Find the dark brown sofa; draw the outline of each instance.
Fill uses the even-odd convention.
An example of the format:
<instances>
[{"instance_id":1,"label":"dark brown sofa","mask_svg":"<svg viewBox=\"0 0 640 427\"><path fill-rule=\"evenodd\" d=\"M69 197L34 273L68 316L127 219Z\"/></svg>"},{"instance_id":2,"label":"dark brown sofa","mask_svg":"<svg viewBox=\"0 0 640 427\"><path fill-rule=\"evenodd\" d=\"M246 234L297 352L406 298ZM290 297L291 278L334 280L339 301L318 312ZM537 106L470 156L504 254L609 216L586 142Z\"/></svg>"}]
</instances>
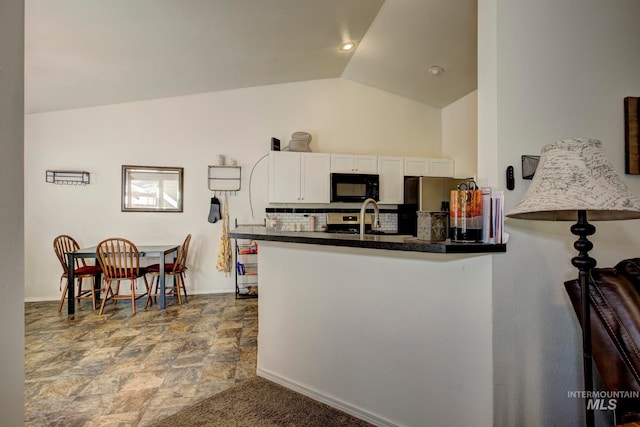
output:
<instances>
[{"instance_id":1,"label":"dark brown sofa","mask_svg":"<svg viewBox=\"0 0 640 427\"><path fill-rule=\"evenodd\" d=\"M640 392L640 258L622 260L614 268L592 268L589 290L591 309L592 351L594 362L605 388L609 391ZM617 420L634 421L640 419L640 399L629 398L617 400ZM577 279L565 282L565 286L575 311L581 324L580 286Z\"/></svg>"}]
</instances>

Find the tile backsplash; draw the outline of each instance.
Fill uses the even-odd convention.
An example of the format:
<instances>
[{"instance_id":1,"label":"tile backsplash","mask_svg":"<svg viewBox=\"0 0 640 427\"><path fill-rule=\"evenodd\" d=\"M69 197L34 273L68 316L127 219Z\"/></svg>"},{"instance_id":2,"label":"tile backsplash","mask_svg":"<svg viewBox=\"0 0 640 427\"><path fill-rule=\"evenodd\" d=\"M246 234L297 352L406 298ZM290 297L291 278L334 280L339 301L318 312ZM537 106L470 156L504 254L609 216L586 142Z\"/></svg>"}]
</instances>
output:
<instances>
[{"instance_id":1,"label":"tile backsplash","mask_svg":"<svg viewBox=\"0 0 640 427\"><path fill-rule=\"evenodd\" d=\"M268 218L276 220L276 226L279 230L286 231L310 231L310 216L316 217L315 224L315 231L324 231L327 223L327 212L321 212L320 209L310 209L311 212L305 212L305 210L297 209L293 212L277 212L285 209L278 209L274 212L277 209L267 209L267 214ZM383 212L380 213L380 220L381 230L387 232L397 232L397 212ZM359 213L359 210L353 210L353 213ZM372 213L369 209L368 213Z\"/></svg>"}]
</instances>

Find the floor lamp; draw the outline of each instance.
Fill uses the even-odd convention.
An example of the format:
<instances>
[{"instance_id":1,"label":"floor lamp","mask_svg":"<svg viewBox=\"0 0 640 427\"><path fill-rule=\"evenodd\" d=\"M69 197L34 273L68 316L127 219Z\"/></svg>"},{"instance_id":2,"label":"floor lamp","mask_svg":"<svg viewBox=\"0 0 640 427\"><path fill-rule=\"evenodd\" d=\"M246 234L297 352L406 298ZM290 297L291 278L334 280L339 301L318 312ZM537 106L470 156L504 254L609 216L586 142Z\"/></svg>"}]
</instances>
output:
<instances>
[{"instance_id":1,"label":"floor lamp","mask_svg":"<svg viewBox=\"0 0 640 427\"><path fill-rule=\"evenodd\" d=\"M506 216L512 218L554 221L577 221L571 228L571 233L579 237L573 245L579 254L571 260L572 265L578 269L581 292L584 389L588 392L593 390L590 310L588 288L590 272L596 265L596 260L587 254L594 246L587 238L595 233L595 227L588 220L597 221L635 219L640 218L640 198L632 195L625 184L616 173L602 151L600 141L591 139L566 139L543 147L539 163L530 186L521 201ZM585 404L585 418L587 427L594 427L594 410Z\"/></svg>"}]
</instances>

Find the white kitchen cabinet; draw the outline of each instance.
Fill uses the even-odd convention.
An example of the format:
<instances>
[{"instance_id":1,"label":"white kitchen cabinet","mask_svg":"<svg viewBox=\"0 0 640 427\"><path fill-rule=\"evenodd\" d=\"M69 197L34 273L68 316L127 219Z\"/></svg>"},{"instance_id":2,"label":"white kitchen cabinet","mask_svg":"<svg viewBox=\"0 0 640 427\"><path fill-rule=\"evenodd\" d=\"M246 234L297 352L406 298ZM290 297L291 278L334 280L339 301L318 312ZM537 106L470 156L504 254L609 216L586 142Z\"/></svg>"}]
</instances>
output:
<instances>
[{"instance_id":1,"label":"white kitchen cabinet","mask_svg":"<svg viewBox=\"0 0 640 427\"><path fill-rule=\"evenodd\" d=\"M430 159L430 172L429 176L438 177L454 177L454 159Z\"/></svg>"},{"instance_id":2,"label":"white kitchen cabinet","mask_svg":"<svg viewBox=\"0 0 640 427\"><path fill-rule=\"evenodd\" d=\"M423 176L446 177L454 177L454 160L452 159L415 158L404 158L404 176Z\"/></svg>"},{"instance_id":3,"label":"white kitchen cabinet","mask_svg":"<svg viewBox=\"0 0 640 427\"><path fill-rule=\"evenodd\" d=\"M331 173L350 173L373 174L377 174L378 172L377 156L367 155L337 154L331 154Z\"/></svg>"},{"instance_id":4,"label":"white kitchen cabinet","mask_svg":"<svg viewBox=\"0 0 640 427\"><path fill-rule=\"evenodd\" d=\"M400 157L378 157L378 166L380 197L379 204L402 204L404 200L404 158Z\"/></svg>"},{"instance_id":5,"label":"white kitchen cabinet","mask_svg":"<svg viewBox=\"0 0 640 427\"><path fill-rule=\"evenodd\" d=\"M321 153L280 152L272 151L269 156L269 193L268 202L273 203L330 203L330 155Z\"/></svg>"},{"instance_id":6,"label":"white kitchen cabinet","mask_svg":"<svg viewBox=\"0 0 640 427\"><path fill-rule=\"evenodd\" d=\"M306 203L330 203L330 155L317 153L301 153L301 202Z\"/></svg>"},{"instance_id":7,"label":"white kitchen cabinet","mask_svg":"<svg viewBox=\"0 0 640 427\"><path fill-rule=\"evenodd\" d=\"M269 169L268 173L269 187L268 201L273 203L284 202L298 202L300 197L300 180L301 172L300 153L282 152L271 151L269 157Z\"/></svg>"},{"instance_id":8,"label":"white kitchen cabinet","mask_svg":"<svg viewBox=\"0 0 640 427\"><path fill-rule=\"evenodd\" d=\"M425 158L404 158L404 176L427 176L430 170L429 167L429 159Z\"/></svg>"}]
</instances>

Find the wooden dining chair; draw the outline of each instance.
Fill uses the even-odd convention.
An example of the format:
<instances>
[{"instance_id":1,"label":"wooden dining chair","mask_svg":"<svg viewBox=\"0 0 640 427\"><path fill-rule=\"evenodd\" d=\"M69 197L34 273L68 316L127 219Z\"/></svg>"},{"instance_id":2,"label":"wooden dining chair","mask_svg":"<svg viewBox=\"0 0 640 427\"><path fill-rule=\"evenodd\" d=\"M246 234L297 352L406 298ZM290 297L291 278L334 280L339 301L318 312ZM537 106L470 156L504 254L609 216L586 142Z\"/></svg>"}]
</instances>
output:
<instances>
[{"instance_id":1,"label":"wooden dining chair","mask_svg":"<svg viewBox=\"0 0 640 427\"><path fill-rule=\"evenodd\" d=\"M140 257L139 252L135 244L126 239L120 238L110 238L104 240L98 244L96 251L96 255L104 277L105 287L105 294L101 304L99 314L102 315L107 301L111 299L115 305L118 300L127 300L131 301L133 315L136 313L136 300L149 294L149 284L146 277L147 269L140 266ZM125 293L121 292L120 285L120 281L128 281L130 285L129 293ZM138 293L137 290L138 278L144 278L145 291Z\"/></svg>"},{"instance_id":2,"label":"wooden dining chair","mask_svg":"<svg viewBox=\"0 0 640 427\"><path fill-rule=\"evenodd\" d=\"M165 263L165 274L174 278L174 286L165 286L165 295L177 295L178 302L181 306L182 302L181 292L183 293L186 302L187 297L187 293L185 285L185 280L187 268L186 264L187 260L190 242L192 234L188 234L179 249L175 262L171 263ZM159 295L160 267L160 263L148 266L147 269L151 276L151 286L152 292L147 299L149 303L151 297L156 297Z\"/></svg>"},{"instance_id":3,"label":"wooden dining chair","mask_svg":"<svg viewBox=\"0 0 640 427\"><path fill-rule=\"evenodd\" d=\"M76 258L74 264L74 275L77 285L77 289L75 292L75 297L79 303L81 299L92 299L92 309L96 310L95 276L101 273L101 267L96 265L88 265L84 258ZM68 279L68 266L67 253L80 249L80 246L74 238L68 235L58 235L53 242L53 247L57 257L63 269L63 273L60 279L60 289L62 293L58 307L58 311L61 311L65 300L67 296L69 284ZM85 279L91 279L91 285L89 289L82 288ZM64 288L61 286L64 280Z\"/></svg>"}]
</instances>

